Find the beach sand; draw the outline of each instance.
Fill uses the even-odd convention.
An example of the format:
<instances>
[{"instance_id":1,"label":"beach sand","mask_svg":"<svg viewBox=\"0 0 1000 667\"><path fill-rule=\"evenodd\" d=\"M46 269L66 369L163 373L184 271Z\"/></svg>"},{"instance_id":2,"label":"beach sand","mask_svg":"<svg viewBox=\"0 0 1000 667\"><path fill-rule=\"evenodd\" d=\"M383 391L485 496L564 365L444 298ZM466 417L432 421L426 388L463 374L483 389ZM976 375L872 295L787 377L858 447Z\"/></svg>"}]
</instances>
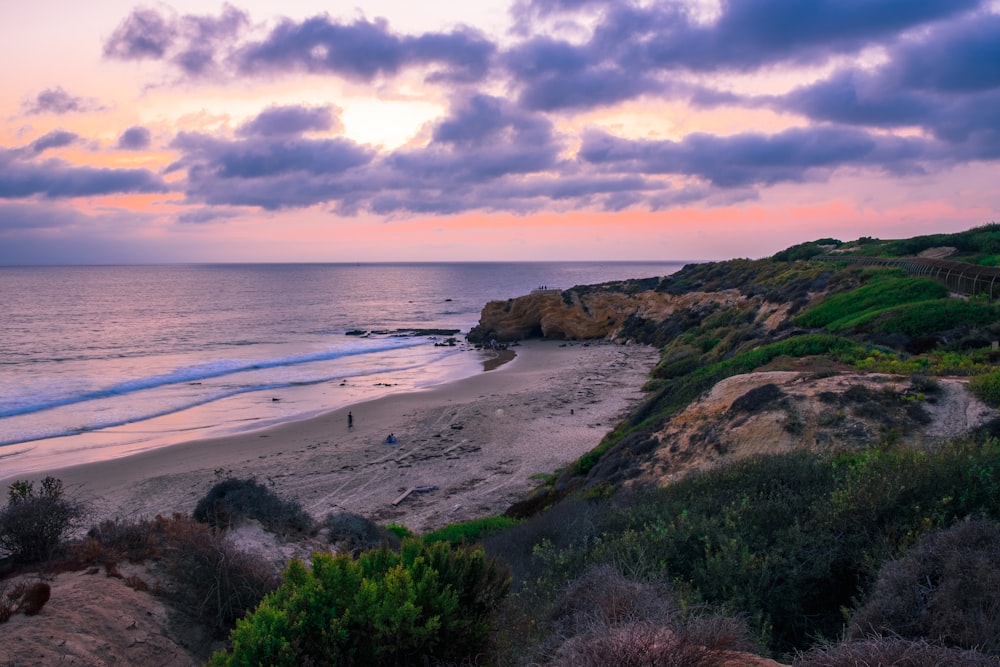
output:
<instances>
[{"instance_id":1,"label":"beach sand","mask_svg":"<svg viewBox=\"0 0 1000 667\"><path fill-rule=\"evenodd\" d=\"M191 511L214 483L228 477L254 477L286 498L298 500L317 520L330 512L348 511L385 523L400 523L419 533L451 523L501 513L539 483L537 475L554 472L593 448L643 395L640 389L658 357L654 348L603 343L589 344L534 341L518 346L513 360L475 376L418 392L389 395L305 420L224 438L173 445L118 459L43 472L61 479L73 495L92 503L96 518L152 516ZM385 444L390 432L398 439L398 444ZM353 428L348 428L348 411L354 415ZM13 480L3 479L1 489Z\"/></svg>"}]
</instances>

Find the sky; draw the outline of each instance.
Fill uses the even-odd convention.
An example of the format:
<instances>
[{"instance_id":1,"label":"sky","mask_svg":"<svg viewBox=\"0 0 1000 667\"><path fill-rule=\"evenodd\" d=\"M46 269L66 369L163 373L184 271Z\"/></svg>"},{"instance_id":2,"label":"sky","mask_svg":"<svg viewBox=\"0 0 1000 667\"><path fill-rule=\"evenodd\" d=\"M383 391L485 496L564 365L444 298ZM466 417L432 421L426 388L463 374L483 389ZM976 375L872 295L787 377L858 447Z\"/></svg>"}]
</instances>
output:
<instances>
[{"instance_id":1,"label":"sky","mask_svg":"<svg viewBox=\"0 0 1000 667\"><path fill-rule=\"evenodd\" d=\"M961 230L1000 219L1000 0L477 0L470 2L251 0L230 3L36 0L0 3L0 265L180 262L260 262L702 260L768 256L794 243L821 238L895 238Z\"/></svg>"}]
</instances>

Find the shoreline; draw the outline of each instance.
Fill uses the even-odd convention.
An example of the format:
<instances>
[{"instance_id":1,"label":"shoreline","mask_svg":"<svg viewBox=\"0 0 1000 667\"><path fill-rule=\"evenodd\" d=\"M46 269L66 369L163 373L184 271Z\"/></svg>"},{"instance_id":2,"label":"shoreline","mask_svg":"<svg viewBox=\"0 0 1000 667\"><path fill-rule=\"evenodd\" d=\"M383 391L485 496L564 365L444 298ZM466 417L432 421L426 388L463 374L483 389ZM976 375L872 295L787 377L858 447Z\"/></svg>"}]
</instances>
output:
<instances>
[{"instance_id":1,"label":"shoreline","mask_svg":"<svg viewBox=\"0 0 1000 667\"><path fill-rule=\"evenodd\" d=\"M97 518L149 516L191 511L213 484L227 477L254 477L286 498L298 500L315 519L339 510L356 513L382 523L398 522L419 533L450 523L500 513L538 484L537 476L554 472L593 448L643 395L640 390L659 355L654 348L601 342L592 344L531 341L521 344L511 360L476 375L413 392L392 394L343 407L309 418L236 435L174 444L121 458L43 471L30 475L33 480L49 475L62 479L66 489L92 504ZM384 440L392 432L399 443L388 446ZM354 428L347 428L348 411L354 415ZM416 487L430 490L403 495ZM15 478L0 479L4 488Z\"/></svg>"}]
</instances>

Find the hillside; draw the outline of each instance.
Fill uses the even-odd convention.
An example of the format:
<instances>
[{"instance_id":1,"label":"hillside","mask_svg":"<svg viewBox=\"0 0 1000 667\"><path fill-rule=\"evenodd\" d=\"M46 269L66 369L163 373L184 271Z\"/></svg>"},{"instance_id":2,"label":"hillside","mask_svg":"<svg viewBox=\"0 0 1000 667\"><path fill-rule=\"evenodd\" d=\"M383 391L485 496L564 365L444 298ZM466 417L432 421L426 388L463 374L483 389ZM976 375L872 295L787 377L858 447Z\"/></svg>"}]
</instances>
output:
<instances>
[{"instance_id":1,"label":"hillside","mask_svg":"<svg viewBox=\"0 0 1000 667\"><path fill-rule=\"evenodd\" d=\"M914 510L914 526L885 528L875 552L866 547L845 558L874 558L879 562L843 564L808 574L798 585L830 590L830 600L802 600L812 620L804 624L774 615L795 606L760 591L731 607L743 582L728 572L724 591L698 581L717 558L735 570L801 555L776 554L788 546L780 531L751 536L720 527L719 540L760 540L740 557L706 542L670 571L648 572L659 530L683 532L668 519L649 519L648 512L669 516L674 502L660 496L680 493L692 479L731 475L743 465L781 468L801 456L840 475L845 461L868 461L874 452L946 460L960 441L976 450L961 456L984 457L991 475L1000 474L1000 460L994 452L998 412L987 390L997 373L1000 310L987 298L956 293L946 280L908 274L903 268L858 262L862 256L900 257L903 250L988 263L1000 228L992 225L960 234L890 242L864 238L850 244L828 239L800 245L766 260L737 260L690 265L672 276L534 293L486 306L471 341L509 341L536 336L568 340L601 339L655 345L662 355L646 387L649 398L593 450L506 513L527 522L486 544L510 560L519 548L500 543L534 533L529 576L568 581L604 558L583 545L594 539L608 550L640 548L641 553L613 556L619 568L693 587L696 599L733 608L758 620L751 623L775 656L810 647L810 635L838 633L848 610L858 604L877 576L881 559L901 556L917 544L918 538L975 516L999 518L994 500L935 513L930 507ZM975 480L936 480L920 491L902 484L892 502L945 503ZM587 527L580 536L563 535L558 525L581 520ZM774 590L784 590L787 562L762 578L774 577ZM538 539L553 549L539 565ZM657 510L647 506L649 489L655 489ZM824 520L814 515L793 520L805 524ZM645 533L644 546L625 544ZM743 504L759 492L746 487ZM718 515L731 499L720 495ZM919 637L949 644L945 636ZM818 499L831 491L815 488Z\"/></svg>"}]
</instances>

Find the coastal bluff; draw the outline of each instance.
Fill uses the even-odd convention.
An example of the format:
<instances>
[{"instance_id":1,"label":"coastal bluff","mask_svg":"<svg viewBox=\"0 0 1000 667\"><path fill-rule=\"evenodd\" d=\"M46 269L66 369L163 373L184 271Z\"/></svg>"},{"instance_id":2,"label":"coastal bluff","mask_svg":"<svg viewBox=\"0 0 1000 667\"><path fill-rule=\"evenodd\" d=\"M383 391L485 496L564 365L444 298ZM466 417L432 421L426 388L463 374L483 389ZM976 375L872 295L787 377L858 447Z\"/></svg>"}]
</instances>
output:
<instances>
[{"instance_id":1,"label":"coastal bluff","mask_svg":"<svg viewBox=\"0 0 1000 667\"><path fill-rule=\"evenodd\" d=\"M664 280L660 278L647 278L576 287L565 290L541 289L511 299L489 302L483 308L479 324L473 327L467 335L469 341L478 344L491 342L506 343L528 339L571 340L620 339L628 324L638 322L663 322L676 312L703 307L713 310L719 307L733 307L747 299L736 289L707 292L669 293L663 290Z\"/></svg>"}]
</instances>

